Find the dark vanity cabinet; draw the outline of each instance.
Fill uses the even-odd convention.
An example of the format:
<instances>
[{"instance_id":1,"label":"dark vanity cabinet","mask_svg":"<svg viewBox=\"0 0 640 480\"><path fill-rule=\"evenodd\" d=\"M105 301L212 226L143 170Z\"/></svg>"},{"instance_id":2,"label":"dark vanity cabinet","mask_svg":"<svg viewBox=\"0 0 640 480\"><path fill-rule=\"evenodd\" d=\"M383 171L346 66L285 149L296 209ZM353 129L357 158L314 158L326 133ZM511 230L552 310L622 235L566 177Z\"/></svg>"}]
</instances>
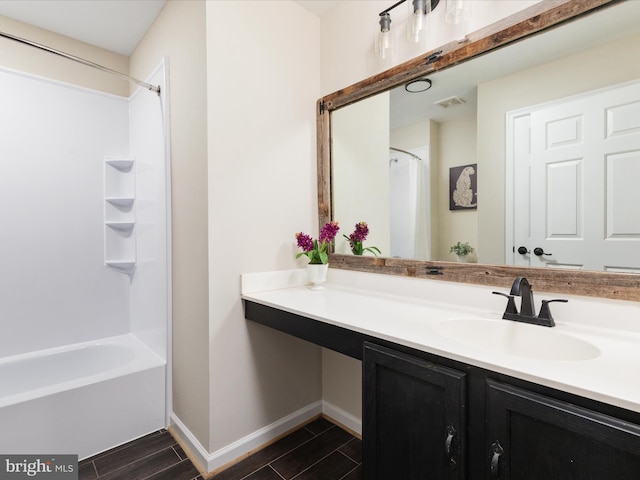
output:
<instances>
[{"instance_id":1,"label":"dark vanity cabinet","mask_svg":"<svg viewBox=\"0 0 640 480\"><path fill-rule=\"evenodd\" d=\"M377 345L365 343L363 359L364 391L363 427L364 449L364 478L380 480L391 479L422 479L459 480L464 479L466 423L465 401L466 395L464 373Z\"/></svg>"},{"instance_id":2,"label":"dark vanity cabinet","mask_svg":"<svg viewBox=\"0 0 640 480\"><path fill-rule=\"evenodd\" d=\"M550 479L573 480L640 480L640 426L629 422L566 402L507 384L488 379L487 383L486 422L487 455L490 479L511 480L531 480Z\"/></svg>"},{"instance_id":3,"label":"dark vanity cabinet","mask_svg":"<svg viewBox=\"0 0 640 480\"><path fill-rule=\"evenodd\" d=\"M415 355L365 342L363 360L363 416L364 480L422 479L445 480L453 479L494 480L640 480L640 415L631 413L626 419L579 405L581 398L418 351Z\"/></svg>"},{"instance_id":4,"label":"dark vanity cabinet","mask_svg":"<svg viewBox=\"0 0 640 480\"><path fill-rule=\"evenodd\" d=\"M291 334L363 361L363 480L640 480L640 413L631 411L444 357L417 350L376 337L247 301L244 314L249 319ZM631 368L627 381L637 381Z\"/></svg>"}]
</instances>

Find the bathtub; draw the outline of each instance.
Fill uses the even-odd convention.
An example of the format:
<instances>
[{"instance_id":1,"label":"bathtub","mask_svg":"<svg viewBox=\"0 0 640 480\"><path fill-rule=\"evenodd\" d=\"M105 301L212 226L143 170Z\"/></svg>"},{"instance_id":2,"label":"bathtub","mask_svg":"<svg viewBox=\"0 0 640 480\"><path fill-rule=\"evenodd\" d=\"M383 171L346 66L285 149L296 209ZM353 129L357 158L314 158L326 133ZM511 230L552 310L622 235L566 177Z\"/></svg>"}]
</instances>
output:
<instances>
[{"instance_id":1,"label":"bathtub","mask_svg":"<svg viewBox=\"0 0 640 480\"><path fill-rule=\"evenodd\" d=\"M165 426L165 361L130 333L122 336L9 357L0 359L0 452L4 454L76 454L82 459Z\"/></svg>"}]
</instances>

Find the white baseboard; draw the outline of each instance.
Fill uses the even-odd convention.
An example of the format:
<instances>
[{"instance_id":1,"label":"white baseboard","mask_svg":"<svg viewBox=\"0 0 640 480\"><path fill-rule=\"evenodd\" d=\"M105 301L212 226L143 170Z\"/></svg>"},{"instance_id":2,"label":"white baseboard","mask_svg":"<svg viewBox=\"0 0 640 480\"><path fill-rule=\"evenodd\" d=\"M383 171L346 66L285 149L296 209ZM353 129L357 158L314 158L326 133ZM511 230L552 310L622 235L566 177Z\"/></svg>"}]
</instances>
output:
<instances>
[{"instance_id":1,"label":"white baseboard","mask_svg":"<svg viewBox=\"0 0 640 480\"><path fill-rule=\"evenodd\" d=\"M322 402L322 413L339 423L362 436L362 420L348 412L324 400Z\"/></svg>"},{"instance_id":2,"label":"white baseboard","mask_svg":"<svg viewBox=\"0 0 640 480\"><path fill-rule=\"evenodd\" d=\"M282 434L316 416L321 414L324 410L322 401L318 401L311 404L228 445L210 454L173 412L170 417L173 432L179 437L194 458L199 467L209 473L223 466L265 444Z\"/></svg>"}]
</instances>

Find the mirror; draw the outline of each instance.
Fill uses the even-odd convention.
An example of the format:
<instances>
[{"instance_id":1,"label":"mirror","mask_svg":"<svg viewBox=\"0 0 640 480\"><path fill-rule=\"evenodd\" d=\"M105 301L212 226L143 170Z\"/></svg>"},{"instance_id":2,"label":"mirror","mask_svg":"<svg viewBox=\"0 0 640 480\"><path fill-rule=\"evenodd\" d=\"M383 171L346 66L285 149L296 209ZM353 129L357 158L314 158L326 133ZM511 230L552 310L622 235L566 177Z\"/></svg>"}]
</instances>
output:
<instances>
[{"instance_id":1,"label":"mirror","mask_svg":"<svg viewBox=\"0 0 640 480\"><path fill-rule=\"evenodd\" d=\"M514 278L513 267L497 268L503 264L519 265L518 272L528 265L544 267L544 271L527 271L526 276L536 275L554 291L597 295L612 298L638 299L639 276L566 270L578 264L561 264L548 255L533 255L533 249L547 244L526 245L530 238L518 239L513 233L523 217L512 202L519 181L508 161L507 134L514 136L513 128L506 125L509 112L521 112L526 107L538 108L548 102L640 78L640 69L632 59L639 56L638 2L621 2L585 16L574 15L576 8L586 10L585 2L569 1L561 7L536 6L528 10L539 24L512 18L470 37L466 45L445 45L442 57L429 67L420 58L319 100L331 115L319 114L319 201L321 225L329 213L344 226L367 220L371 231L367 244L378 246L388 258L354 258L348 254L348 245L338 244L331 262L337 267L419 276L440 273L448 280L487 283L487 269L495 284ZM448 248L459 240L476 246L478 265L448 264L455 259ZM630 256L614 265L619 272L640 272L640 255ZM428 78L432 85L423 93L407 93L403 85L410 80ZM459 181L469 197L460 196L462 208L450 210L451 197ZM622 242L640 241L637 229L622 237ZM539 33L559 19L572 21ZM509 44L487 54L497 40ZM640 168L637 161L626 161L627 170ZM563 171L557 182L571 181ZM524 245L528 253L520 254L513 250ZM520 33L529 37L514 43ZM477 188L469 188L471 179L477 181ZM442 99L448 108L434 104ZM551 270L547 267L563 267L565 271ZM402 235L392 235L405 225ZM607 287L602 287L603 277L607 277ZM576 291L575 284L580 284L583 291ZM622 294L617 287L631 290ZM632 227L639 223L631 218Z\"/></svg>"}]
</instances>

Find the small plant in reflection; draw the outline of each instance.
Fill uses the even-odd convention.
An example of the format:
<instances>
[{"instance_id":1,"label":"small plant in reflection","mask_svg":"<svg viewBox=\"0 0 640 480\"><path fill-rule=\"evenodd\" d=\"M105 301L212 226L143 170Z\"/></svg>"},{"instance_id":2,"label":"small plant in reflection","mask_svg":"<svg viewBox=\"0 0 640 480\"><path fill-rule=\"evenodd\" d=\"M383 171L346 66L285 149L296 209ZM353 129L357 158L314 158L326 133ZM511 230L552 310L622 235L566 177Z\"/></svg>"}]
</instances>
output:
<instances>
[{"instance_id":1,"label":"small plant in reflection","mask_svg":"<svg viewBox=\"0 0 640 480\"><path fill-rule=\"evenodd\" d=\"M307 256L309 260L309 264L328 264L328 251L329 247L334 241L339 229L338 221L330 221L323 227L317 240L312 239L310 236L302 232L296 233L297 246L303 250L296 255L296 259L302 256Z\"/></svg>"},{"instance_id":2,"label":"small plant in reflection","mask_svg":"<svg viewBox=\"0 0 640 480\"><path fill-rule=\"evenodd\" d=\"M466 256L474 252L476 250L467 242L464 243L458 242L457 243L451 246L450 249L450 253L454 253L457 255L462 256Z\"/></svg>"},{"instance_id":3,"label":"small plant in reflection","mask_svg":"<svg viewBox=\"0 0 640 480\"><path fill-rule=\"evenodd\" d=\"M363 255L366 250L376 256L382 252L376 246L368 247L364 247L363 243L366 239L369 233L369 229L367 223L363 221L356 224L354 232L349 235L342 235L349 241L351 250L354 255Z\"/></svg>"}]
</instances>

